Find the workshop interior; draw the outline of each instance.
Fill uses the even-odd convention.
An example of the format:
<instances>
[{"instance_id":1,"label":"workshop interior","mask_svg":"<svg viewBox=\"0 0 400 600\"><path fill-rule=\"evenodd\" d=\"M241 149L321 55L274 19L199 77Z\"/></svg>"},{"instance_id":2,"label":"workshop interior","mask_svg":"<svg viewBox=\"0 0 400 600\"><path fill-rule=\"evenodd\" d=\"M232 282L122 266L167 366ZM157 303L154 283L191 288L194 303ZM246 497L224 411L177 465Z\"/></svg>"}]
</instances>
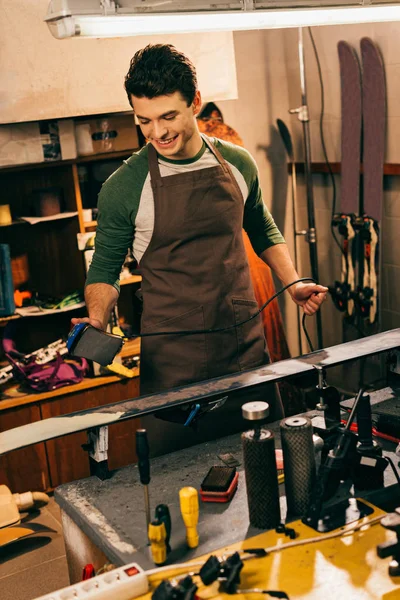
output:
<instances>
[{"instance_id":1,"label":"workshop interior","mask_svg":"<svg viewBox=\"0 0 400 600\"><path fill-rule=\"evenodd\" d=\"M213 600L273 598L296 600L400 600L400 102L400 3L389 0L59 0L1 2L0 223L0 600ZM137 156L154 147L123 86L133 55L150 44L172 44L195 65L202 102L194 120L204 147L213 156L213 143L253 158L261 197L285 240L297 277L283 279L261 258L250 232L237 230L255 301L237 300L234 322L187 319L178 305L188 292L177 285L169 318L152 327L143 327L148 290L153 284L147 249L142 262L128 246L119 277L118 297L103 328L90 324L85 284L105 227L98 195ZM240 346L258 322L268 347L268 361L253 363L212 376L188 377L183 384L144 386L145 347L171 353L170 363L200 374L199 355L186 351L186 340L209 347L223 333ZM315 283L326 287L326 299L312 315L292 300L293 289ZM176 228L176 217L157 230L157 188L167 176L154 183L149 151L149 169L155 200L155 232ZM194 218L178 220L184 238L205 215L194 210ZM212 228L204 246L212 257L218 255ZM215 155L235 190L242 193L229 167ZM189 267L196 291L198 261L194 258ZM215 216L228 224L236 218L231 210ZM241 262L229 271L233 282L243 271ZM199 289L217 289L218 281L204 281Z\"/></svg>"}]
</instances>

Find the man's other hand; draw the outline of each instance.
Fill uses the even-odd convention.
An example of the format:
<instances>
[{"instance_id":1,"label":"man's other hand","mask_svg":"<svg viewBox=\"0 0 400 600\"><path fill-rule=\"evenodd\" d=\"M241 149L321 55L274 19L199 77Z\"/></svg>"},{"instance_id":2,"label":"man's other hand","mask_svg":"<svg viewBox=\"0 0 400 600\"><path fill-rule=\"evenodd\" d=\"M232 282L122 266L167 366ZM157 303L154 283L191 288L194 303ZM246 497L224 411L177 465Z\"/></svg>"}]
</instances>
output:
<instances>
[{"instance_id":1,"label":"man's other hand","mask_svg":"<svg viewBox=\"0 0 400 600\"><path fill-rule=\"evenodd\" d=\"M327 296L328 288L314 283L300 282L288 290L290 293L294 302L302 307L306 315L310 316L317 312Z\"/></svg>"},{"instance_id":2,"label":"man's other hand","mask_svg":"<svg viewBox=\"0 0 400 600\"><path fill-rule=\"evenodd\" d=\"M87 323L91 325L96 328L103 330L103 327L102 322L96 319L86 317L84 318L73 318L72 317L71 322L73 326L76 325L80 323Z\"/></svg>"}]
</instances>

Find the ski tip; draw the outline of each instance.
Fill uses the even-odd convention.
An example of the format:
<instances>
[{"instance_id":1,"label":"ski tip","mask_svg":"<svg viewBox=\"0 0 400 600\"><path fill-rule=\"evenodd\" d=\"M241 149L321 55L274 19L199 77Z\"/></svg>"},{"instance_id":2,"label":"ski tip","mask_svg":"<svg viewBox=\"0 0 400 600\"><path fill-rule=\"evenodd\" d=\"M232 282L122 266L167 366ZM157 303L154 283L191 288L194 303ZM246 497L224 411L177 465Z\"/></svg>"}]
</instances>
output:
<instances>
[{"instance_id":1,"label":"ski tip","mask_svg":"<svg viewBox=\"0 0 400 600\"><path fill-rule=\"evenodd\" d=\"M340 59L344 59L349 56L359 62L358 55L356 50L352 45L347 42L343 40L342 40L338 42L337 47L339 58Z\"/></svg>"},{"instance_id":2,"label":"ski tip","mask_svg":"<svg viewBox=\"0 0 400 600\"><path fill-rule=\"evenodd\" d=\"M373 52L373 53L378 55L381 60L382 58L382 54L380 49L378 45L375 41L368 37L363 37L360 41L360 46L361 52L363 55L368 52Z\"/></svg>"}]
</instances>

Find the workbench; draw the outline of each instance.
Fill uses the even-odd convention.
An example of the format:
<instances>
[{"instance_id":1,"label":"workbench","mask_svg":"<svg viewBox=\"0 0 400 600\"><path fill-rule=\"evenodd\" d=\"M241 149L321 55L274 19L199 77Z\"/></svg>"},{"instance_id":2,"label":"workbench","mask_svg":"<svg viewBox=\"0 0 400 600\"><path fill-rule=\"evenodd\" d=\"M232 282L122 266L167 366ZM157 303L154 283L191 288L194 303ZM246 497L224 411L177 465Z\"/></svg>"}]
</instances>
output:
<instances>
[{"instance_id":1,"label":"workbench","mask_svg":"<svg viewBox=\"0 0 400 600\"><path fill-rule=\"evenodd\" d=\"M151 463L150 499L153 514L157 504L164 503L169 506L172 520L171 551L167 564L186 561L259 534L260 530L249 525L247 503L240 434L236 434L153 459ZM107 561L119 566L135 561L146 569L154 567L147 544L143 488L140 483L137 466L133 465L114 471L110 479L102 481L95 477L60 486L55 492L55 498L61 509L71 583L80 581L83 564L91 563L98 569ZM188 551L185 540L185 530L180 513L178 491L185 486L198 487L212 465L223 464L217 456L231 452L240 461L239 472L239 485L235 496L229 504L200 503L199 530L200 540L198 549ZM400 505L400 491L391 470L387 468L385 472L386 491L362 493L363 497L388 511ZM276 439L276 447L280 447L279 434L279 421L265 426L273 431ZM283 518L286 512L284 485L281 485L281 509ZM394 444L386 445L386 452L394 458ZM383 541L387 532L378 524L373 530L383 529L380 535ZM321 414L316 410L304 414L311 418ZM274 531L264 535L277 536ZM365 599L380 597L366 595ZM248 429L247 425L243 422L243 430ZM371 551L375 557L376 551L374 547ZM315 556L315 549L308 556ZM400 586L397 593L400 599Z\"/></svg>"}]
</instances>

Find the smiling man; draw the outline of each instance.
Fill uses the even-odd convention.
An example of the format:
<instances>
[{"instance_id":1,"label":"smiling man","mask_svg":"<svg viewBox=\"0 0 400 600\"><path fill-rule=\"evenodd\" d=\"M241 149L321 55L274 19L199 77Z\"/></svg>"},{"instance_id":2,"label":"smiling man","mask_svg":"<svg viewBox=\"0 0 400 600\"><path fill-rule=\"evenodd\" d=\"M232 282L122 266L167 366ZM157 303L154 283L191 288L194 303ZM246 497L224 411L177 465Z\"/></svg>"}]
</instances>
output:
<instances>
[{"instance_id":1,"label":"smiling man","mask_svg":"<svg viewBox=\"0 0 400 600\"><path fill-rule=\"evenodd\" d=\"M94 258L88 274L85 294L90 324L103 328L118 297L118 277L128 248L132 247L142 275L143 309L141 333L167 332L166 336L142 337L141 356L141 394L150 393L262 365L270 361L260 316L242 324L257 311L242 234L245 229L256 252L276 273L285 285L299 278L294 268L285 242L263 201L255 162L248 152L241 147L199 134L196 117L202 106L194 66L186 56L170 45L149 45L134 55L124 83L128 98L148 144L124 163L104 184L99 196L99 215ZM328 289L318 285L300 283L289 289L293 299L309 315L317 311ZM271 417L282 417L282 406L278 398L271 410ZM228 328L217 333L206 334L203 330ZM175 331L195 331L201 333L174 335Z\"/></svg>"}]
</instances>

